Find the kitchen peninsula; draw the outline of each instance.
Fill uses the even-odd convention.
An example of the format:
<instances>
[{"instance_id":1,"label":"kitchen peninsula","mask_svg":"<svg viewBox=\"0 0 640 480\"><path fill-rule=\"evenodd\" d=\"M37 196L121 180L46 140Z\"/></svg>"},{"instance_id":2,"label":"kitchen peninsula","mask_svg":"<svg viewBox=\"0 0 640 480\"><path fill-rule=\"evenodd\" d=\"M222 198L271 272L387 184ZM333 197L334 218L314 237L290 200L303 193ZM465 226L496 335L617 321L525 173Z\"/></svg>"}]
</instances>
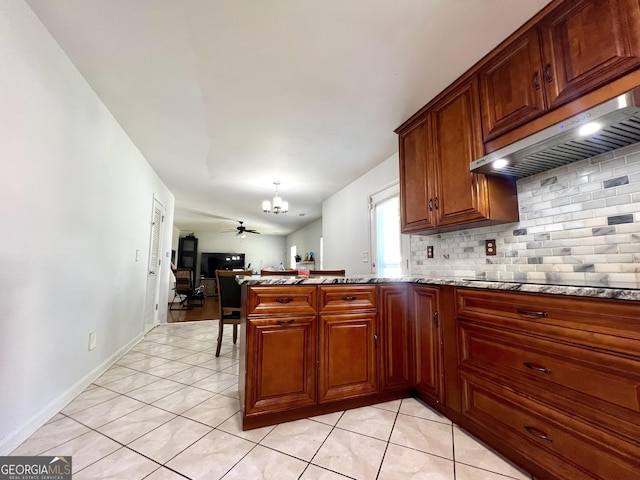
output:
<instances>
[{"instance_id":1,"label":"kitchen peninsula","mask_svg":"<svg viewBox=\"0 0 640 480\"><path fill-rule=\"evenodd\" d=\"M239 277L243 290L240 378L240 395L245 429L411 396L416 396L539 478L631 478L640 468L640 442L637 436L640 418L640 285L554 285L455 278L383 278L359 276L355 277Z\"/></svg>"}]
</instances>

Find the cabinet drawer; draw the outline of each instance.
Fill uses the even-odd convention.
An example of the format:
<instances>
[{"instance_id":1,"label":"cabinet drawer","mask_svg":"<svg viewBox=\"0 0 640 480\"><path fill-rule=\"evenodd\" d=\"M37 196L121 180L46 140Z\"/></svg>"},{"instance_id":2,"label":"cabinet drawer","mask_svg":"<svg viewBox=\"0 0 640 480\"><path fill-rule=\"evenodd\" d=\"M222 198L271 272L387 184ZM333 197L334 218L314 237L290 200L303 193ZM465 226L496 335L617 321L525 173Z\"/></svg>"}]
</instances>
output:
<instances>
[{"instance_id":1,"label":"cabinet drawer","mask_svg":"<svg viewBox=\"0 0 640 480\"><path fill-rule=\"evenodd\" d=\"M531 390L532 395L546 386L539 382L560 386L566 395L571 395L565 389L570 389L581 395L586 395L608 403L600 405L606 407L613 404L629 410L636 423L640 424L640 358L632 358L556 342L545 339L468 323L461 321L458 325L459 346L463 366L475 368L479 371L502 370L503 383L509 384L509 378L524 376L534 381ZM582 397L582 403L590 403L589 398ZM554 385L546 385L548 389Z\"/></svg>"},{"instance_id":2,"label":"cabinet drawer","mask_svg":"<svg viewBox=\"0 0 640 480\"><path fill-rule=\"evenodd\" d=\"M247 315L286 314L315 314L316 310L316 296L317 288L314 286L303 286L287 287L275 286L273 287L262 286L258 287L249 287L247 298Z\"/></svg>"},{"instance_id":3,"label":"cabinet drawer","mask_svg":"<svg viewBox=\"0 0 640 480\"><path fill-rule=\"evenodd\" d=\"M457 316L485 323L492 326L518 330L526 333L542 335L562 341L573 341L599 349L608 349L635 356L640 352L640 302L577 297L475 289L457 289L456 296Z\"/></svg>"},{"instance_id":4,"label":"cabinet drawer","mask_svg":"<svg viewBox=\"0 0 640 480\"><path fill-rule=\"evenodd\" d=\"M336 312L367 309L376 309L376 287L368 285L359 286L357 285L350 285L348 286L320 286L320 308L321 312Z\"/></svg>"},{"instance_id":5,"label":"cabinet drawer","mask_svg":"<svg viewBox=\"0 0 640 480\"><path fill-rule=\"evenodd\" d=\"M531 458L561 479L586 478L618 479L635 478L640 467L638 456L638 445L627 442L603 430L563 414L482 378L462 373L461 379L463 398L463 414L510 444L512 448Z\"/></svg>"}]
</instances>

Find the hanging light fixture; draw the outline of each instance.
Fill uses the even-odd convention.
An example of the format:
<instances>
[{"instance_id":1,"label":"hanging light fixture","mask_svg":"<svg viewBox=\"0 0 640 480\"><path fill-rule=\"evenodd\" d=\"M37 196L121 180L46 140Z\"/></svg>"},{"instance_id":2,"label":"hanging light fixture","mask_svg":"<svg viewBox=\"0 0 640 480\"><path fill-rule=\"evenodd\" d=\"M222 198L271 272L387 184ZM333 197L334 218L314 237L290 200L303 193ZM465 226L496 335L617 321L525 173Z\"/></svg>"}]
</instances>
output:
<instances>
[{"instance_id":1,"label":"hanging light fixture","mask_svg":"<svg viewBox=\"0 0 640 480\"><path fill-rule=\"evenodd\" d=\"M266 200L262 202L262 206L263 212L268 213L280 214L281 213L286 214L289 210L288 206L288 202L284 201L279 195L278 191L279 181L273 182L276 187L276 192L274 197L272 201Z\"/></svg>"}]
</instances>

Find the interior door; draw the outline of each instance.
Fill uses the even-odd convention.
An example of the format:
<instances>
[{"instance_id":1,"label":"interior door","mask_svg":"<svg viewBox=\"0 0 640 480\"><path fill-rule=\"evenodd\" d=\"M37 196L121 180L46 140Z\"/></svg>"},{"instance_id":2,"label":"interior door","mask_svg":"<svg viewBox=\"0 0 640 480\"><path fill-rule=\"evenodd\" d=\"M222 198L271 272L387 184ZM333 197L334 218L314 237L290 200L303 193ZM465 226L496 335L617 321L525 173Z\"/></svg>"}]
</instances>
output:
<instances>
[{"instance_id":1,"label":"interior door","mask_svg":"<svg viewBox=\"0 0 640 480\"><path fill-rule=\"evenodd\" d=\"M146 332L158 324L158 309L159 287L160 260L161 232L163 217L164 206L154 197L151 225L150 244L147 274L147 279L145 303L144 314L144 331Z\"/></svg>"}]
</instances>

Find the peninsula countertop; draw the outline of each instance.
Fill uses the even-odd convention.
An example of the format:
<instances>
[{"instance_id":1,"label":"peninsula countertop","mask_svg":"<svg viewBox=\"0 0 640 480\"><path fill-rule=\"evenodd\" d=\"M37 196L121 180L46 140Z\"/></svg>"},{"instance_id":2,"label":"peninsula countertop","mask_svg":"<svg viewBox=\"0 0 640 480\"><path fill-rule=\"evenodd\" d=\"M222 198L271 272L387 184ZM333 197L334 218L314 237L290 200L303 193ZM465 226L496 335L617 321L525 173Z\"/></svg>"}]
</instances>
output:
<instances>
[{"instance_id":1,"label":"peninsula countertop","mask_svg":"<svg viewBox=\"0 0 640 480\"><path fill-rule=\"evenodd\" d=\"M433 277L413 276L385 277L370 275L358 275L342 277L326 276L315 277L305 276L273 276L244 276L238 277L238 284L251 286L300 285L364 284L410 283L475 288L561 295L613 299L635 301L640 301L640 282L633 282L627 283L613 282L596 284L583 281L531 281L478 279L465 277Z\"/></svg>"}]
</instances>

